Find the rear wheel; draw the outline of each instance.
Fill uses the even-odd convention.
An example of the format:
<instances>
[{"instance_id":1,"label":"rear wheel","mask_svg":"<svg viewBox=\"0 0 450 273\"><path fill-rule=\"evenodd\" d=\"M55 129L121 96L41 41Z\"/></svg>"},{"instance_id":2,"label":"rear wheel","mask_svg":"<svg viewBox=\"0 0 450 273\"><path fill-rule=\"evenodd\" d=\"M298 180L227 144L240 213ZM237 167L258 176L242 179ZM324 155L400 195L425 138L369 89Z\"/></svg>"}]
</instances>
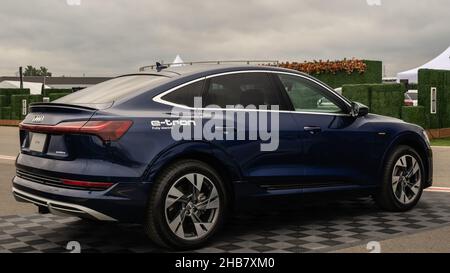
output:
<instances>
[{"instance_id":1,"label":"rear wheel","mask_svg":"<svg viewBox=\"0 0 450 273\"><path fill-rule=\"evenodd\" d=\"M415 207L420 199L423 191L423 187L424 169L422 159L415 150L408 146L400 146L396 148L387 161L385 165L385 172L380 190L377 194L375 199L378 205L385 210L397 212L407 211Z\"/></svg>"},{"instance_id":2,"label":"rear wheel","mask_svg":"<svg viewBox=\"0 0 450 273\"><path fill-rule=\"evenodd\" d=\"M188 249L200 247L209 241L214 234L218 231L224 219L227 205L227 200L225 188L221 179L215 170L203 162L192 160L185 160L172 165L163 172L156 181L150 197L145 229L150 239L161 246L178 249Z\"/></svg>"}]
</instances>

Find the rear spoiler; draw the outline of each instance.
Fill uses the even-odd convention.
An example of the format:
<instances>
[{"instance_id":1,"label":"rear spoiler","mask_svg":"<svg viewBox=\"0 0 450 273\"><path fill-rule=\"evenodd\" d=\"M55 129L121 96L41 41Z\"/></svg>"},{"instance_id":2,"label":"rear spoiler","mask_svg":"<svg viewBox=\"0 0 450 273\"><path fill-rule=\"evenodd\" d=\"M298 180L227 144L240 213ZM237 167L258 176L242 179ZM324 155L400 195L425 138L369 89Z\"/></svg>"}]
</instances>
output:
<instances>
[{"instance_id":1,"label":"rear spoiler","mask_svg":"<svg viewBox=\"0 0 450 273\"><path fill-rule=\"evenodd\" d=\"M74 104L54 103L31 103L30 106L30 110L34 110L36 108L63 108L77 110L83 109L84 110L96 111L102 109L108 108L108 107L112 106L113 103L98 104ZM99 107L102 106L104 107Z\"/></svg>"}]
</instances>

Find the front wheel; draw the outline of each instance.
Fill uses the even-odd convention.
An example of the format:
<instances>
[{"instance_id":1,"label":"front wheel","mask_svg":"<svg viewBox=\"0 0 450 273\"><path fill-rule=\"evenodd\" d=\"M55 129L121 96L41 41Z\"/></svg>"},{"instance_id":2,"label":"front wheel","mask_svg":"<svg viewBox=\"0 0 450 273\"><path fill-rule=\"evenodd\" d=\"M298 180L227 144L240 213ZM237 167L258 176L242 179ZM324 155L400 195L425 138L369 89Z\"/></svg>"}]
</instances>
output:
<instances>
[{"instance_id":1,"label":"front wheel","mask_svg":"<svg viewBox=\"0 0 450 273\"><path fill-rule=\"evenodd\" d=\"M225 216L227 198L225 188L221 179L214 169L202 162L193 160L187 160L176 163L168 168L160 175L155 184L150 198L145 229L151 240L162 246L181 250L188 249L197 248L208 242L213 235L217 232L221 225Z\"/></svg>"},{"instance_id":2,"label":"front wheel","mask_svg":"<svg viewBox=\"0 0 450 273\"><path fill-rule=\"evenodd\" d=\"M420 199L423 192L423 187L424 169L422 159L415 150L408 146L398 146L393 152L388 159L385 165L385 170L381 187L375 198L376 202L381 208L389 211L402 212L410 210L416 206Z\"/></svg>"}]
</instances>

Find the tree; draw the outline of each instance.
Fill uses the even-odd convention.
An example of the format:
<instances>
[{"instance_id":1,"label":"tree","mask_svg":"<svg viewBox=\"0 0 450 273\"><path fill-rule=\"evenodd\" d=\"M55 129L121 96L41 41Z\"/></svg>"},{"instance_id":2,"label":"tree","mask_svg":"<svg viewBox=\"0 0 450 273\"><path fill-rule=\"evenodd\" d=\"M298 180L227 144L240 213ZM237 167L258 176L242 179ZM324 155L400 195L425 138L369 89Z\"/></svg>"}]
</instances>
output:
<instances>
[{"instance_id":1,"label":"tree","mask_svg":"<svg viewBox=\"0 0 450 273\"><path fill-rule=\"evenodd\" d=\"M29 65L25 68L24 72L24 76L44 76L51 77L52 75L52 73L48 71L48 69L47 68L42 66L38 69L30 65Z\"/></svg>"},{"instance_id":2,"label":"tree","mask_svg":"<svg viewBox=\"0 0 450 273\"><path fill-rule=\"evenodd\" d=\"M24 76L37 76L37 71L33 66L29 65L25 68L24 72Z\"/></svg>"},{"instance_id":3,"label":"tree","mask_svg":"<svg viewBox=\"0 0 450 273\"><path fill-rule=\"evenodd\" d=\"M51 77L52 76L52 72L51 74L46 67L41 66L40 68L41 74L41 76L47 76Z\"/></svg>"}]
</instances>

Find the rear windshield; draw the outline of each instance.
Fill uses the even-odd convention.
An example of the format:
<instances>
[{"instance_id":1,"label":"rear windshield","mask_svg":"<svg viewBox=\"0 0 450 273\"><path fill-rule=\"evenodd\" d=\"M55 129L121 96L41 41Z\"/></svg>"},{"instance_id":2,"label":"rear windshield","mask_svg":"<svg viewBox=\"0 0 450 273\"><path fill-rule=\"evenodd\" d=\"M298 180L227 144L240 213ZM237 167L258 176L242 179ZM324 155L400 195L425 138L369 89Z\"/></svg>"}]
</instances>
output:
<instances>
[{"instance_id":1,"label":"rear windshield","mask_svg":"<svg viewBox=\"0 0 450 273\"><path fill-rule=\"evenodd\" d=\"M165 80L167 80L166 77L146 75L140 75L136 76L128 76L112 79L76 92L55 101L57 103L71 104L88 105L105 105L110 104L130 94L137 91L149 90L157 86Z\"/></svg>"}]
</instances>

